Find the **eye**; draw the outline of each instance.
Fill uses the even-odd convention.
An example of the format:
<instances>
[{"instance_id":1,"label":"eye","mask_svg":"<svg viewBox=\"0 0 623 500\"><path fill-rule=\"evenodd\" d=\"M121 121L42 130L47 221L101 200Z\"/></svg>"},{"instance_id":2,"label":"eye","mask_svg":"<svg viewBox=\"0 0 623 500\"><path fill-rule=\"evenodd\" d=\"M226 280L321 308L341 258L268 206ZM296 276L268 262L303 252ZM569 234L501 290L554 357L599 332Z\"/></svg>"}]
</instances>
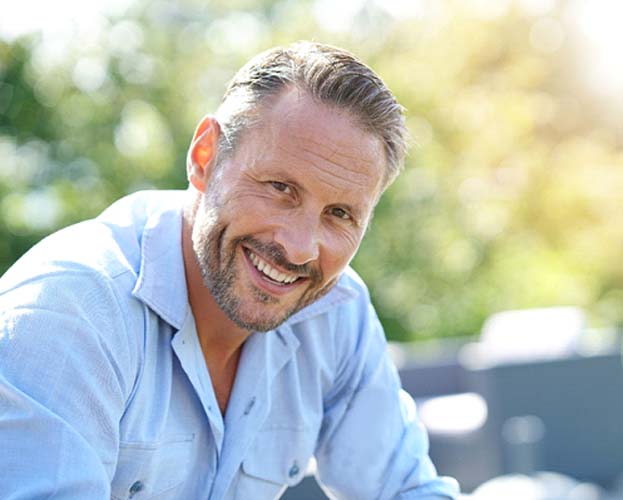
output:
<instances>
[{"instance_id":1,"label":"eye","mask_svg":"<svg viewBox=\"0 0 623 500\"><path fill-rule=\"evenodd\" d=\"M345 220L351 220L352 218L350 214L345 210L339 207L334 207L330 209L330 213L334 216L340 219Z\"/></svg>"},{"instance_id":2,"label":"eye","mask_svg":"<svg viewBox=\"0 0 623 500\"><path fill-rule=\"evenodd\" d=\"M292 193L292 189L287 184L277 181L271 181L270 183L272 187L276 189L276 190L286 194L290 194Z\"/></svg>"}]
</instances>

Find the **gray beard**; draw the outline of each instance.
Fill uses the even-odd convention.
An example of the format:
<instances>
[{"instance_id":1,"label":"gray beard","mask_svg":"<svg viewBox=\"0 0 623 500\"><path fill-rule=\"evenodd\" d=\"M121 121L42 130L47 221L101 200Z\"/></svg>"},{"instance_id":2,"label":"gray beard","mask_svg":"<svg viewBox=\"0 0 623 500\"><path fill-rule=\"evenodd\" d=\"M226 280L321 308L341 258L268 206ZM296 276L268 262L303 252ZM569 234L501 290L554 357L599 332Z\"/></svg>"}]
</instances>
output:
<instances>
[{"instance_id":1,"label":"gray beard","mask_svg":"<svg viewBox=\"0 0 623 500\"><path fill-rule=\"evenodd\" d=\"M210 215L197 216L192 237L195 257L205 285L220 308L233 323L244 330L265 332L276 328L297 312L329 292L337 280L333 280L321 287L322 279L320 271L307 264L299 266L288 262L281 247L273 243L262 243L250 236L241 237L231 241L226 249L223 242L226 227L218 224ZM234 264L238 247L243 245L249 248L257 250L259 254L269 257L274 263L290 272L307 276L308 281L307 290L293 306L277 317L260 319L244 317L245 313L241 308L240 298L233 292L237 277ZM260 304L277 304L280 300L254 287L253 296Z\"/></svg>"}]
</instances>

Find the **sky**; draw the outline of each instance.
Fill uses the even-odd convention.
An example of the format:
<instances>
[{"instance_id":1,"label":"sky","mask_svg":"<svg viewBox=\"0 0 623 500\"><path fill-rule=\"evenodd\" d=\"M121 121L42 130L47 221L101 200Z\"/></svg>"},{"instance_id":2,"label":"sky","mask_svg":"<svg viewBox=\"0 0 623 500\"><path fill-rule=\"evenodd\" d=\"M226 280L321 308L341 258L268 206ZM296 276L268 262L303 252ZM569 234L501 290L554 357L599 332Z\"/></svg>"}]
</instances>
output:
<instances>
[{"instance_id":1,"label":"sky","mask_svg":"<svg viewBox=\"0 0 623 500\"><path fill-rule=\"evenodd\" d=\"M619 51L623 44L623 30L620 25L623 20L623 1L619 0L456 0L469 5L475 16L494 18L505 14L514 5L539 19L532 33L533 42L555 51L565 42L564 29L571 27L579 31L584 45L578 55L580 66L590 69L582 76L596 93L605 95L618 96L623 88L623 64ZM7 3L2 9L0 20L0 37L9 41L23 35L35 32L43 32L49 35L70 31L69 25L97 26L104 16L122 16L137 0L57 0L48 3L40 0L20 0ZM364 4L366 0L315 0L314 13L320 24L330 31L347 30L351 19ZM368 0L372 4L396 17L422 17L446 14L452 2L445 0Z\"/></svg>"}]
</instances>

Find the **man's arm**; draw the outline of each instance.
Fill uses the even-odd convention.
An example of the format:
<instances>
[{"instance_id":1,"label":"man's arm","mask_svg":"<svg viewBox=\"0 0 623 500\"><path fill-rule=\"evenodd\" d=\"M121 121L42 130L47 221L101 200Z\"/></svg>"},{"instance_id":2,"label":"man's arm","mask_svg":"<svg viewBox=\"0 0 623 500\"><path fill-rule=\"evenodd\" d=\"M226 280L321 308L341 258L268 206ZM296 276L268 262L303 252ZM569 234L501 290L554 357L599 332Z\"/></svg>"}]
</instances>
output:
<instances>
[{"instance_id":1,"label":"man's arm","mask_svg":"<svg viewBox=\"0 0 623 500\"><path fill-rule=\"evenodd\" d=\"M130 352L124 322L113 292L103 279L83 271L64 271L33 279L0 294L0 472L0 497L13 499L48 498L110 498L110 484L117 458L119 423L133 381L128 369Z\"/></svg>"},{"instance_id":2,"label":"man's arm","mask_svg":"<svg viewBox=\"0 0 623 500\"><path fill-rule=\"evenodd\" d=\"M315 454L318 465L318 479L335 497L346 499L408 499L429 500L456 499L460 491L454 479L438 477L435 469L428 456L428 440L426 432L417 417L412 399L401 389L397 373L387 354L385 338L376 314L366 298L351 306L342 314L336 337L340 341L337 378L332 390L325 399L325 413L318 446ZM345 342L346 337L356 341Z\"/></svg>"}]
</instances>

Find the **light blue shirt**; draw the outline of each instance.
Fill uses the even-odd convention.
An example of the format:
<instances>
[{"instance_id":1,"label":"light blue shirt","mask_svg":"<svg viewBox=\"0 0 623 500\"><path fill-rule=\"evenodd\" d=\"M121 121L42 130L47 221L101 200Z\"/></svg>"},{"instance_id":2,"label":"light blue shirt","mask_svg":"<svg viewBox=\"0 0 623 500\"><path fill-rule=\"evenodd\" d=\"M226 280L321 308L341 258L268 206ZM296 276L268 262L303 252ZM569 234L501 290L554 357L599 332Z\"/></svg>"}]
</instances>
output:
<instances>
[{"instance_id":1,"label":"light blue shirt","mask_svg":"<svg viewBox=\"0 0 623 500\"><path fill-rule=\"evenodd\" d=\"M329 294L297 313L273 332L252 334L244 344L235 382L225 416L221 415L201 350L188 301L181 247L181 211L183 192L141 192L118 201L96 219L65 228L37 244L0 279L0 499L231 499L250 500L274 498L302 479L311 456L317 459L317 477L332 497L354 499L448 499L458 495L455 481L438 477L427 455L427 436L413 410L412 401L402 393L396 371L387 356L385 338L364 285L352 270L348 270Z\"/></svg>"}]
</instances>

